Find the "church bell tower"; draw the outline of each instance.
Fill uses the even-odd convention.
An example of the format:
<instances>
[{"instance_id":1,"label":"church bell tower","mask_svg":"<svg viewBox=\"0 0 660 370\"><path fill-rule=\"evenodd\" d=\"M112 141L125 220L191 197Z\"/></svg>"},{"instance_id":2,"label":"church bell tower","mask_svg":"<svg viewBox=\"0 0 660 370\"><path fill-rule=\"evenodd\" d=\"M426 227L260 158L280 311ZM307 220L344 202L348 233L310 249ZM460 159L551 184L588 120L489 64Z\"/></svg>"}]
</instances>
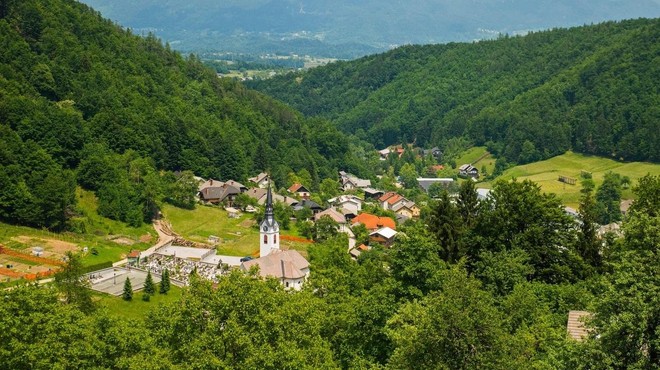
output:
<instances>
[{"instance_id":1,"label":"church bell tower","mask_svg":"<svg viewBox=\"0 0 660 370\"><path fill-rule=\"evenodd\" d=\"M279 226L274 217L272 197L270 181L267 190L266 206L265 211L264 218L260 225L260 257L264 257L271 253L274 250L280 250L279 237Z\"/></svg>"}]
</instances>

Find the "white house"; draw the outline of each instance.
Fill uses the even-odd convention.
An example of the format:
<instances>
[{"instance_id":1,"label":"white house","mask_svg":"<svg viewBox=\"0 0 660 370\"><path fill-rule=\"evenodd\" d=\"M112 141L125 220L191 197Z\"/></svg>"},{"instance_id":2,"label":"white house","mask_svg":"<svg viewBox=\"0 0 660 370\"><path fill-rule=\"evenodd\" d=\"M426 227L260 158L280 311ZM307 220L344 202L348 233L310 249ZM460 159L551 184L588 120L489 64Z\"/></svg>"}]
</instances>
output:
<instances>
[{"instance_id":1,"label":"white house","mask_svg":"<svg viewBox=\"0 0 660 370\"><path fill-rule=\"evenodd\" d=\"M342 195L337 197L329 199L328 202L331 206L337 207L339 209L343 208L351 212L356 215L362 210L363 200L353 195Z\"/></svg>"},{"instance_id":2,"label":"white house","mask_svg":"<svg viewBox=\"0 0 660 370\"><path fill-rule=\"evenodd\" d=\"M270 182L269 183L269 178L267 173L263 172L256 176L248 179L249 181L254 183L260 188L267 188Z\"/></svg>"}]
</instances>

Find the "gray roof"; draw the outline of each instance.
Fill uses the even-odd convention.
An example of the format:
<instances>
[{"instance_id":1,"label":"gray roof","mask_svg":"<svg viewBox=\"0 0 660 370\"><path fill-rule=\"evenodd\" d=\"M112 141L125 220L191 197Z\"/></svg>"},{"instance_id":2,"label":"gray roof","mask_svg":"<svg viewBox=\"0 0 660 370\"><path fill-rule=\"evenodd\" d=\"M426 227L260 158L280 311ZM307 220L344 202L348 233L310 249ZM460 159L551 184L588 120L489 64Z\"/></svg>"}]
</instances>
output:
<instances>
[{"instance_id":1,"label":"gray roof","mask_svg":"<svg viewBox=\"0 0 660 370\"><path fill-rule=\"evenodd\" d=\"M248 270L253 266L258 265L261 277L274 277L280 279L296 279L305 277L309 268L309 262L297 251L291 250L285 251L272 251L269 255L248 261L242 263L243 270Z\"/></svg>"},{"instance_id":2,"label":"gray roof","mask_svg":"<svg viewBox=\"0 0 660 370\"><path fill-rule=\"evenodd\" d=\"M451 178L417 178L418 183L420 187L421 187L427 192L432 184L436 183L440 183L448 185L454 182L455 181Z\"/></svg>"}]
</instances>

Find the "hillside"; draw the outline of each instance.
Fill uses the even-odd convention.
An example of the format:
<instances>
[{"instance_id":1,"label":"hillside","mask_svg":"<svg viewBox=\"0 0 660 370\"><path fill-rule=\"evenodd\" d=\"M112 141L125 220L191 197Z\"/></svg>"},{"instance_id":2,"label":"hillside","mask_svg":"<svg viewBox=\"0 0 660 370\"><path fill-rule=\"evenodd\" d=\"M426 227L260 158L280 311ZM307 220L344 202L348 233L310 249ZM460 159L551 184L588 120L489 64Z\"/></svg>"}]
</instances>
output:
<instances>
[{"instance_id":1,"label":"hillside","mask_svg":"<svg viewBox=\"0 0 660 370\"><path fill-rule=\"evenodd\" d=\"M193 56L184 58L153 37L141 38L103 18L98 12L73 0L29 0L25 1L2 1L0 12L0 220L41 227L63 228L75 211L76 174L79 185L91 190L102 190L101 201L106 214L124 220L132 218L137 225L140 212L148 219L154 211L153 195L162 190L161 185L153 181L159 171L190 170L200 176L243 181L262 170L270 169L276 181L283 183L289 171L306 169L315 180L332 175L350 159L347 141L336 129L323 120L306 121L298 112L230 80L221 80ZM129 212L125 201L139 205Z\"/></svg>"},{"instance_id":2,"label":"hillside","mask_svg":"<svg viewBox=\"0 0 660 370\"><path fill-rule=\"evenodd\" d=\"M478 145L487 145L492 153L518 163L528 163L563 153L567 150L627 160L660 161L660 108L658 90L660 83L660 65L657 60L660 49L660 19L641 19L533 33L522 37L505 37L491 41L422 46L405 46L389 52L349 62L337 62L324 67L255 83L251 86L287 102L307 115L329 118L339 127L381 147L389 144L414 141L421 146L442 145L448 138L465 135Z\"/></svg>"},{"instance_id":3,"label":"hillside","mask_svg":"<svg viewBox=\"0 0 660 370\"><path fill-rule=\"evenodd\" d=\"M172 0L82 0L106 16L138 31L151 31L169 41L176 49L196 52L211 51L258 54L269 53L292 53L341 58L351 58L389 49L394 45L476 40L495 37L499 34L523 34L531 30L573 26L627 18L660 16L660 4L652 0L620 0L616 1L574 0L541 0L532 2L521 0L424 0L414 1L374 0L362 1L340 0L260 0L226 1L192 0L183 2Z\"/></svg>"}]
</instances>

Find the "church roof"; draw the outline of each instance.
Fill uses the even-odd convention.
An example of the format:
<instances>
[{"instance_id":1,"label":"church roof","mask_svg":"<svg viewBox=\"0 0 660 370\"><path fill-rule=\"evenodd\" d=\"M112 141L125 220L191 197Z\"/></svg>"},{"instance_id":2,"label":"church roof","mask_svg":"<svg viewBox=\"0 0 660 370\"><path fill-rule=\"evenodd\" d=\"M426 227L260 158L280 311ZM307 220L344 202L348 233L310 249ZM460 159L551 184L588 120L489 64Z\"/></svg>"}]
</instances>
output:
<instances>
[{"instance_id":1,"label":"church roof","mask_svg":"<svg viewBox=\"0 0 660 370\"><path fill-rule=\"evenodd\" d=\"M267 256L247 261L242 264L244 270L248 270L255 265L259 266L259 272L261 277L274 277L280 279L298 279L306 276L309 268L309 262L297 251L291 249L286 251L273 251Z\"/></svg>"}]
</instances>

